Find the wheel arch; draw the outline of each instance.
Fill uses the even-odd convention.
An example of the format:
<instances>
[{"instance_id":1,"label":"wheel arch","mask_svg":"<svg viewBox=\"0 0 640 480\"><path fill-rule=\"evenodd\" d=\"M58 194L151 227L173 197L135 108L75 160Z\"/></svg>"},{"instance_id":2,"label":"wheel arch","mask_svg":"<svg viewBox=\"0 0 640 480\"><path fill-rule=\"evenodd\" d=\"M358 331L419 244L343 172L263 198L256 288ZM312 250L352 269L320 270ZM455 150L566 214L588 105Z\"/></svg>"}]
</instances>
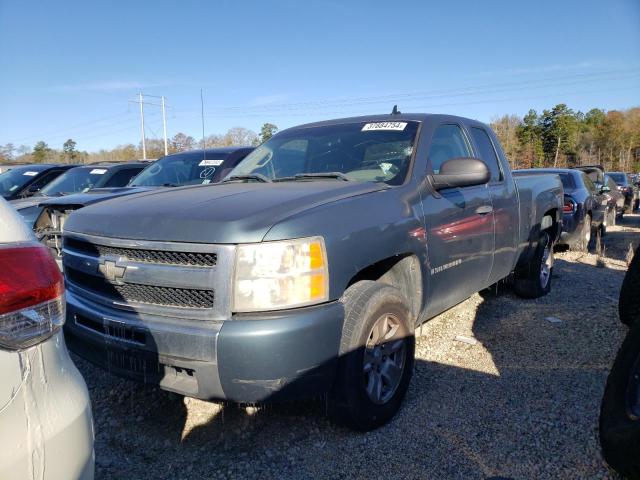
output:
<instances>
[{"instance_id":1,"label":"wheel arch","mask_svg":"<svg viewBox=\"0 0 640 480\"><path fill-rule=\"evenodd\" d=\"M352 276L347 285L347 288L357 282L364 280L368 280L377 281L398 288L408 300L411 311L415 321L417 319L422 308L423 298L423 275L418 257L412 253L405 253L396 255L383 259L365 267Z\"/></svg>"}]
</instances>

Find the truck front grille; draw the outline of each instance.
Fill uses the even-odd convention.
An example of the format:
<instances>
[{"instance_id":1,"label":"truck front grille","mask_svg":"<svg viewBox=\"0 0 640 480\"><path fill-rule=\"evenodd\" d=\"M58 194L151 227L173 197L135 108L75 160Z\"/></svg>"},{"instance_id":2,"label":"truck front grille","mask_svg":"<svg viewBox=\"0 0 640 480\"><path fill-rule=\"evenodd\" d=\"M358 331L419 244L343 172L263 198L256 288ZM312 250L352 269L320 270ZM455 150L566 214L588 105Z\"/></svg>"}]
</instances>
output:
<instances>
[{"instance_id":1,"label":"truck front grille","mask_svg":"<svg viewBox=\"0 0 640 480\"><path fill-rule=\"evenodd\" d=\"M146 241L94 236L65 231L63 235L63 265L67 287L73 295L115 310L135 311L144 314L199 320L224 320L230 318L230 291L236 247L232 245L215 245L174 242Z\"/></svg>"},{"instance_id":2,"label":"truck front grille","mask_svg":"<svg viewBox=\"0 0 640 480\"><path fill-rule=\"evenodd\" d=\"M79 271L68 267L66 271L67 280L81 287L114 300L120 301L180 307L203 308L212 308L214 304L214 291L197 289L177 288L130 283L118 284L111 283L102 278Z\"/></svg>"},{"instance_id":3,"label":"truck front grille","mask_svg":"<svg viewBox=\"0 0 640 480\"><path fill-rule=\"evenodd\" d=\"M173 265L198 266L208 267L215 266L217 261L217 255L214 253L169 251L116 247L111 246L94 244L72 238L66 238L64 246L66 248L74 250L94 256L112 256L125 258L132 261Z\"/></svg>"}]
</instances>

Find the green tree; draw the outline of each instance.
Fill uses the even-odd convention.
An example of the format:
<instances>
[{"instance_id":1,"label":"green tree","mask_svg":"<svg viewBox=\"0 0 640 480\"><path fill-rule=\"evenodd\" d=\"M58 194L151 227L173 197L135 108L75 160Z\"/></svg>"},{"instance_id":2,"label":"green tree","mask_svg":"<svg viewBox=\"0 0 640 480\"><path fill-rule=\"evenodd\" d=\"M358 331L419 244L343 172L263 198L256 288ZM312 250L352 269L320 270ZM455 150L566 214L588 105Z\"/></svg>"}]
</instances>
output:
<instances>
[{"instance_id":1,"label":"green tree","mask_svg":"<svg viewBox=\"0 0 640 480\"><path fill-rule=\"evenodd\" d=\"M72 163L77 160L78 154L76 147L77 143L72 139L69 139L63 143L63 155L66 162Z\"/></svg>"},{"instance_id":2,"label":"green tree","mask_svg":"<svg viewBox=\"0 0 640 480\"><path fill-rule=\"evenodd\" d=\"M553 164L554 167L558 167L561 159L560 154L569 159L575 156L579 130L579 121L575 113L564 104L557 104L551 111L545 110L540 120L543 146L544 152L548 162Z\"/></svg>"},{"instance_id":3,"label":"green tree","mask_svg":"<svg viewBox=\"0 0 640 480\"><path fill-rule=\"evenodd\" d=\"M522 124L518 127L516 132L519 142L519 150L520 166L524 168L544 167L544 153L542 143L541 129L539 123L539 118L537 112L531 109L523 119Z\"/></svg>"},{"instance_id":4,"label":"green tree","mask_svg":"<svg viewBox=\"0 0 640 480\"><path fill-rule=\"evenodd\" d=\"M43 163L47 157L51 150L47 144L43 141L38 141L35 145L33 149L32 156L34 163Z\"/></svg>"},{"instance_id":5,"label":"green tree","mask_svg":"<svg viewBox=\"0 0 640 480\"><path fill-rule=\"evenodd\" d=\"M259 137L260 143L263 143L270 139L278 130L278 128L275 124L269 123L264 123L261 129Z\"/></svg>"}]
</instances>

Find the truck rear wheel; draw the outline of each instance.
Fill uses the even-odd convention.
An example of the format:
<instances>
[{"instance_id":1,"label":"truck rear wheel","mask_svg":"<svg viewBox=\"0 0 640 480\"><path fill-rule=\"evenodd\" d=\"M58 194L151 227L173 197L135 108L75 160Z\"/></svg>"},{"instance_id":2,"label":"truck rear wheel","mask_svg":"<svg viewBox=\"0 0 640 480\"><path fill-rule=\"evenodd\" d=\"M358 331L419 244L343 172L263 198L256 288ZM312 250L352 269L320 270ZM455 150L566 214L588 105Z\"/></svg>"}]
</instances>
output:
<instances>
[{"instance_id":1,"label":"truck rear wheel","mask_svg":"<svg viewBox=\"0 0 640 480\"><path fill-rule=\"evenodd\" d=\"M520 296L526 298L537 298L546 295L550 291L553 266L554 260L553 251L553 247L549 233L542 231L532 261L527 265L515 271L514 290Z\"/></svg>"},{"instance_id":2,"label":"truck rear wheel","mask_svg":"<svg viewBox=\"0 0 640 480\"><path fill-rule=\"evenodd\" d=\"M601 406L599 425L600 441L604 458L611 467L627 478L634 479L640 479L640 416L640 322L636 322L629 331L617 355L608 378Z\"/></svg>"},{"instance_id":3,"label":"truck rear wheel","mask_svg":"<svg viewBox=\"0 0 640 480\"><path fill-rule=\"evenodd\" d=\"M415 343L412 318L407 300L397 288L377 282L371 281L360 281L349 287L342 298L345 314L336 381L330 395L331 412L338 421L358 430L368 431L383 425L397 413L408 388L413 371Z\"/></svg>"}]
</instances>

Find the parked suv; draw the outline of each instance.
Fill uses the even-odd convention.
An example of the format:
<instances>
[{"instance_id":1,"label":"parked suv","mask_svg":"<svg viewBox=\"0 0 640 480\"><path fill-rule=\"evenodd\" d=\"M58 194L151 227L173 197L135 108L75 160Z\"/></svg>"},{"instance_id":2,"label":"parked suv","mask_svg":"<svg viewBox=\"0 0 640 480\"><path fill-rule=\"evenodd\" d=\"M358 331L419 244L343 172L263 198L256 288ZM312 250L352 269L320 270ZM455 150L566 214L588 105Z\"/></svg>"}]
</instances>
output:
<instances>
[{"instance_id":1,"label":"parked suv","mask_svg":"<svg viewBox=\"0 0 640 480\"><path fill-rule=\"evenodd\" d=\"M148 164L142 162L113 164L109 163L102 163L84 166L79 166L68 170L38 191L35 195L25 199L13 200L12 204L24 219L28 226L32 228L43 207L38 204L48 197L58 197L88 191L94 188L104 187L109 188L126 186L130 180L143 170Z\"/></svg>"},{"instance_id":2,"label":"parked suv","mask_svg":"<svg viewBox=\"0 0 640 480\"><path fill-rule=\"evenodd\" d=\"M559 244L563 244L579 250L586 251L593 245L596 233L602 234L605 230L605 215L607 211L608 201L603 192L596 186L585 172L575 169L560 169L545 168L541 169L514 170L515 175L557 174L563 183L564 196L562 232Z\"/></svg>"},{"instance_id":3,"label":"parked suv","mask_svg":"<svg viewBox=\"0 0 640 480\"><path fill-rule=\"evenodd\" d=\"M18 166L0 174L0 195L6 200L13 200L31 196L37 193L45 186L69 169L75 167L74 165L36 164L38 165Z\"/></svg>"},{"instance_id":4,"label":"parked suv","mask_svg":"<svg viewBox=\"0 0 640 480\"><path fill-rule=\"evenodd\" d=\"M92 479L94 466L92 418L89 397L85 383L68 354L61 329L65 319L65 303L63 278L47 249L36 241L31 232L5 200L0 199L0 430L0 479Z\"/></svg>"},{"instance_id":5,"label":"parked suv","mask_svg":"<svg viewBox=\"0 0 640 480\"><path fill-rule=\"evenodd\" d=\"M540 297L551 290L554 243L559 234L562 211L562 185L556 175L513 177L497 138L488 126L475 121L447 115L399 114L340 119L283 130L251 153L219 184L163 189L108 201L81 209L68 218L64 233L63 265L69 292L66 334L72 349L111 372L151 383L188 396L246 403L327 395L332 414L352 427L367 430L382 425L398 411L414 370L414 329L428 319L514 273L516 293L525 297Z\"/></svg>"},{"instance_id":6,"label":"parked suv","mask_svg":"<svg viewBox=\"0 0 640 480\"><path fill-rule=\"evenodd\" d=\"M607 175L614 180L618 187L618 189L625 197L625 213L630 213L638 208L638 187L632 182L630 177L627 173L621 172L607 172Z\"/></svg>"}]
</instances>

